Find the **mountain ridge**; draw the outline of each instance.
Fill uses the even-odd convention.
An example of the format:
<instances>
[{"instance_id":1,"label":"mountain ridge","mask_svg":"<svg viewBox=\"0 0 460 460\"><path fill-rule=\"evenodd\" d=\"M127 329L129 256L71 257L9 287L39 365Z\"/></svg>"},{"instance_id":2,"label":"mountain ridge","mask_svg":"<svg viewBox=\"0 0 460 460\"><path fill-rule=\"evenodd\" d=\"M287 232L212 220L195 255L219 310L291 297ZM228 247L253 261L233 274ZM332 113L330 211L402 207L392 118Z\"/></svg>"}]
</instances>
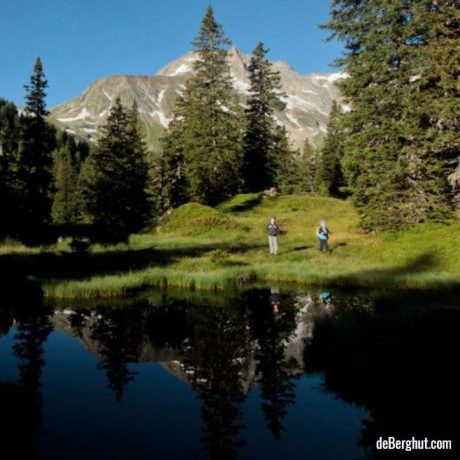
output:
<instances>
[{"instance_id":1,"label":"mountain ridge","mask_svg":"<svg viewBox=\"0 0 460 460\"><path fill-rule=\"evenodd\" d=\"M99 78L87 86L80 95L53 108L50 114L50 120L61 128L92 141L97 138L98 127L104 123L115 98L119 96L123 104L129 106L136 100L139 109L140 119L144 124L151 145L155 148L162 133L172 119L172 115L176 98L181 95L187 81L193 74L193 62L197 57L196 53L191 51L164 66L153 75L140 75L122 74ZM307 137L314 143L326 133L330 107L334 99L340 100L340 94L335 82L347 76L343 73L314 73L302 75L296 72L287 62L279 61L272 61L273 70L280 72L282 92L286 95L283 99L287 107L282 111L275 113L276 122L286 127L293 147L300 147ZM248 65L251 58L235 47L228 51L228 59L233 85L239 94L243 105L249 93Z\"/></svg>"}]
</instances>

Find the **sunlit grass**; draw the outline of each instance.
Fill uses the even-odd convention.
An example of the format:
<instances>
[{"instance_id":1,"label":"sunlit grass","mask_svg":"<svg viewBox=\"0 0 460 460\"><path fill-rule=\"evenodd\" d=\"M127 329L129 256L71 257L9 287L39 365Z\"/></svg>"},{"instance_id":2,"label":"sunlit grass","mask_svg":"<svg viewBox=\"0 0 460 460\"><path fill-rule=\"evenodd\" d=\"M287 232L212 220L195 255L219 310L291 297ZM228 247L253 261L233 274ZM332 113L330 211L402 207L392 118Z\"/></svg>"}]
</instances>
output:
<instances>
[{"instance_id":1,"label":"sunlit grass","mask_svg":"<svg viewBox=\"0 0 460 460\"><path fill-rule=\"evenodd\" d=\"M253 281L363 287L424 288L460 286L460 221L449 224L423 224L403 231L366 234L359 230L357 214L349 202L334 199L300 195L271 198L247 194L238 196L221 205L218 210L195 204L191 204L174 211L164 219L160 227L147 233L132 236L128 244L109 247L93 246L88 256L87 279L55 279L47 277L42 280L45 296L61 298L82 298L130 295L140 290L157 286L172 286L195 290L214 290L231 288ZM276 214L283 233L279 237L280 252L278 256L269 257L265 226L271 214ZM333 254L319 253L315 233L320 219L327 219L331 234L330 244ZM1 247L2 254L37 251L41 249L10 245ZM112 257L97 275L91 271L91 265L102 257ZM122 264L110 271L110 263L120 260L121 255L126 258L126 270ZM84 264L84 258L78 261Z\"/></svg>"}]
</instances>

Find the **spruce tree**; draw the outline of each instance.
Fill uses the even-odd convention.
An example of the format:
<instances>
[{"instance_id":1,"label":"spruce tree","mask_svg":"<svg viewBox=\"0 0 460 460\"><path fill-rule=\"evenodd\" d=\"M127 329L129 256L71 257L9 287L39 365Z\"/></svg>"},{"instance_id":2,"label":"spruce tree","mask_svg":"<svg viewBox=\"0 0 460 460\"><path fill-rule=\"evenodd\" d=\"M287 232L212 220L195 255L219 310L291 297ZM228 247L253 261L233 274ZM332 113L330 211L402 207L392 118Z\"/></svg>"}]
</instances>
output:
<instances>
[{"instance_id":1,"label":"spruce tree","mask_svg":"<svg viewBox=\"0 0 460 460\"><path fill-rule=\"evenodd\" d=\"M162 149L153 160L152 165L152 194L154 201L155 215L159 216L169 209L177 207L187 202L187 190L184 171L183 155L179 146L174 141L173 137L167 136L163 141Z\"/></svg>"},{"instance_id":2,"label":"spruce tree","mask_svg":"<svg viewBox=\"0 0 460 460\"><path fill-rule=\"evenodd\" d=\"M241 112L238 96L232 85L225 46L229 44L220 25L215 20L212 8L209 7L201 24L198 34L192 43L198 57L194 64L195 75L188 80L183 96L178 100L173 122L164 142L165 156L171 165L171 170L177 179L175 185L186 185L187 199L213 205L235 194L241 187L240 175L242 156L242 141Z\"/></svg>"},{"instance_id":3,"label":"spruce tree","mask_svg":"<svg viewBox=\"0 0 460 460\"><path fill-rule=\"evenodd\" d=\"M146 158L145 147L138 129L138 122L137 115L132 109L129 114L122 106L119 97L111 109L106 124L101 129L101 135L97 148L92 151L83 166L80 177L80 190L86 220L96 225L103 234L103 238L108 242L117 241L127 241L129 235L142 229L148 222L150 218L150 202L148 194L148 164Z\"/></svg>"},{"instance_id":4,"label":"spruce tree","mask_svg":"<svg viewBox=\"0 0 460 460\"><path fill-rule=\"evenodd\" d=\"M295 192L300 193L315 193L318 191L317 182L317 171L318 155L308 138L306 138L301 151L295 158L294 168L295 180Z\"/></svg>"},{"instance_id":5,"label":"spruce tree","mask_svg":"<svg viewBox=\"0 0 460 460\"><path fill-rule=\"evenodd\" d=\"M55 191L52 208L52 218L54 223L68 223L77 222L79 215L78 202L76 193L78 176L72 160L72 151L69 143L65 143L62 147L54 152L54 165L53 169L54 177L54 185Z\"/></svg>"},{"instance_id":6,"label":"spruce tree","mask_svg":"<svg viewBox=\"0 0 460 460\"><path fill-rule=\"evenodd\" d=\"M411 81L414 117L423 128L421 142L425 148L425 153L417 149L416 153L422 153L422 158L427 155L435 157L438 166L441 162L444 176L449 176L455 169L460 170L460 106L458 102L460 97L460 87L458 83L460 76L460 5L458 1L452 0L445 0L437 2L425 0L414 2L412 13L412 27L420 45L414 49L414 66L417 70Z\"/></svg>"},{"instance_id":7,"label":"spruce tree","mask_svg":"<svg viewBox=\"0 0 460 460\"><path fill-rule=\"evenodd\" d=\"M271 142L268 167L269 175L272 179L272 185L285 194L294 193L297 181L297 175L295 157L294 151L290 147L288 136L285 126L275 126L272 131L271 136Z\"/></svg>"},{"instance_id":8,"label":"spruce tree","mask_svg":"<svg viewBox=\"0 0 460 460\"><path fill-rule=\"evenodd\" d=\"M89 152L89 145L81 139L77 140L70 134L65 131L57 132L56 141L56 149L53 154L53 162L54 194L52 208L52 218L54 223L76 223L81 221L81 210L82 212L81 198L78 189L78 179L82 164L87 157Z\"/></svg>"},{"instance_id":9,"label":"spruce tree","mask_svg":"<svg viewBox=\"0 0 460 460\"><path fill-rule=\"evenodd\" d=\"M19 163L18 155L19 139L20 122L16 106L12 103L0 99L0 217L0 239L9 236L14 236L18 222L17 209L19 201L18 192L18 186L16 178L17 170Z\"/></svg>"},{"instance_id":10,"label":"spruce tree","mask_svg":"<svg viewBox=\"0 0 460 460\"><path fill-rule=\"evenodd\" d=\"M26 232L50 222L51 213L52 187L52 153L54 145L55 130L46 123L47 112L45 99L47 83L40 58L37 58L29 84L25 86L27 92L25 97L26 101L25 114L21 119L22 128L20 137L19 162L17 176L20 201L18 209L22 227Z\"/></svg>"},{"instance_id":11,"label":"spruce tree","mask_svg":"<svg viewBox=\"0 0 460 460\"><path fill-rule=\"evenodd\" d=\"M278 131L273 116L275 110L283 110L285 106L281 99L282 94L279 73L272 70L272 65L266 58L267 50L260 41L253 52L248 69L249 73L250 86L246 112L246 128L244 136L244 161L243 174L245 190L251 192L260 191L273 185L276 180L276 171L283 161L276 155L282 155L281 145L285 140L282 133Z\"/></svg>"},{"instance_id":12,"label":"spruce tree","mask_svg":"<svg viewBox=\"0 0 460 460\"><path fill-rule=\"evenodd\" d=\"M339 124L338 118L340 114L339 108L336 101L333 101L330 113L328 128L326 136L318 159L317 172L317 186L319 193L326 196L341 197L346 196L345 190L346 184L341 163L343 156L343 136Z\"/></svg>"},{"instance_id":13,"label":"spruce tree","mask_svg":"<svg viewBox=\"0 0 460 460\"><path fill-rule=\"evenodd\" d=\"M443 127L441 120L455 122L455 117L445 116L447 108L452 106L452 96L455 92L453 82L458 69L454 61L448 62L440 48L450 43L450 53L458 46L458 27L444 33L448 23L459 22L448 15L459 11L452 1L432 2L409 0L351 2L343 0L334 0L332 4L332 18L327 27L333 31L333 36L345 42L347 53L338 63L344 66L350 77L340 84L342 93L353 110L339 117L347 135L344 145L343 166L353 199L361 215L364 226L368 228L393 228L432 219L443 219L449 215L448 199L446 191L446 160L442 156L456 144L451 135L447 134L449 122ZM443 56L440 73L435 75L428 64L437 59L438 52ZM444 95L435 111L431 112L431 104L436 100L436 93ZM446 82L451 91L446 92L440 80ZM433 33L436 37L437 46L432 43ZM451 75L445 79L441 74Z\"/></svg>"}]
</instances>

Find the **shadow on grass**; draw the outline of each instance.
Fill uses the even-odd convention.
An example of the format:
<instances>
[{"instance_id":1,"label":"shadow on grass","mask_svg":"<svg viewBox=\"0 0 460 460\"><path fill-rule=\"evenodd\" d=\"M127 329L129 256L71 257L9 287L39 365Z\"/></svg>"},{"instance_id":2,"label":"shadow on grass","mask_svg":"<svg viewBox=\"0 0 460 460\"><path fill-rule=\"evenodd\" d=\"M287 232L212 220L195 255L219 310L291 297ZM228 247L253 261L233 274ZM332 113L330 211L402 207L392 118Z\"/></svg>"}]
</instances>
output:
<instances>
[{"instance_id":1,"label":"shadow on grass","mask_svg":"<svg viewBox=\"0 0 460 460\"><path fill-rule=\"evenodd\" d=\"M8 254L0 255L0 278L6 284L20 284L30 277L38 279L84 279L89 277L121 273L137 270L141 270L150 266L156 266L165 267L185 257L190 258L201 257L213 250L224 250L229 253L242 253L257 248L257 245L243 244L231 245L223 243L216 243L173 248L154 248L134 250L110 250L106 252L86 253L57 253L51 252L36 254Z\"/></svg>"},{"instance_id":2,"label":"shadow on grass","mask_svg":"<svg viewBox=\"0 0 460 460\"><path fill-rule=\"evenodd\" d=\"M313 247L314 246L308 245L305 245L301 246L297 246L292 249L293 250L288 252L295 252L305 250L307 250Z\"/></svg>"},{"instance_id":3,"label":"shadow on grass","mask_svg":"<svg viewBox=\"0 0 460 460\"><path fill-rule=\"evenodd\" d=\"M262 199L262 192L257 194L249 194L245 196L243 195L240 196L240 201L231 200L231 203L223 203L220 207L221 210L225 212L233 212L235 213L247 211L258 205Z\"/></svg>"},{"instance_id":4,"label":"shadow on grass","mask_svg":"<svg viewBox=\"0 0 460 460\"><path fill-rule=\"evenodd\" d=\"M435 275L439 272L440 267L439 263L435 255L431 253L425 253L417 256L403 266L385 268L370 270L361 270L344 275L335 277L336 281L341 285L345 285L349 284L358 287L366 287L374 285L393 287L399 287L407 285L407 278L412 278L415 284L420 288L425 286L418 285L416 276L433 275L433 282L425 287L429 288L436 287L440 289L445 289L460 290L460 280L454 280L448 276L443 280L443 273L438 280Z\"/></svg>"}]
</instances>

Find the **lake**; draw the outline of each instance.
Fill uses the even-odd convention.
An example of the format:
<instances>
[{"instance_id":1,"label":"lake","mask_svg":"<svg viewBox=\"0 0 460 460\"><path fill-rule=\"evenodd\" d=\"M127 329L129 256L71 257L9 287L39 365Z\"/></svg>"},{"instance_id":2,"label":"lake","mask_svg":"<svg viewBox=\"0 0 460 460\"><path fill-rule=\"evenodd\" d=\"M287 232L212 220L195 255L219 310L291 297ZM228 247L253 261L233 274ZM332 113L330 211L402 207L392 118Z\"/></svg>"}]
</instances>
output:
<instances>
[{"instance_id":1,"label":"lake","mask_svg":"<svg viewBox=\"0 0 460 460\"><path fill-rule=\"evenodd\" d=\"M0 406L4 427L2 431L3 451L13 448L15 458L36 459L299 459L344 460L394 458L459 458L460 370L460 303L454 294L444 293L333 291L329 295L316 289L270 286L246 289L239 292L205 293L169 290L149 292L142 296L109 301L47 302L22 293L4 300L0 309ZM447 451L393 452L376 450L376 439L392 436L400 439L423 438L452 440L454 449Z\"/></svg>"}]
</instances>

